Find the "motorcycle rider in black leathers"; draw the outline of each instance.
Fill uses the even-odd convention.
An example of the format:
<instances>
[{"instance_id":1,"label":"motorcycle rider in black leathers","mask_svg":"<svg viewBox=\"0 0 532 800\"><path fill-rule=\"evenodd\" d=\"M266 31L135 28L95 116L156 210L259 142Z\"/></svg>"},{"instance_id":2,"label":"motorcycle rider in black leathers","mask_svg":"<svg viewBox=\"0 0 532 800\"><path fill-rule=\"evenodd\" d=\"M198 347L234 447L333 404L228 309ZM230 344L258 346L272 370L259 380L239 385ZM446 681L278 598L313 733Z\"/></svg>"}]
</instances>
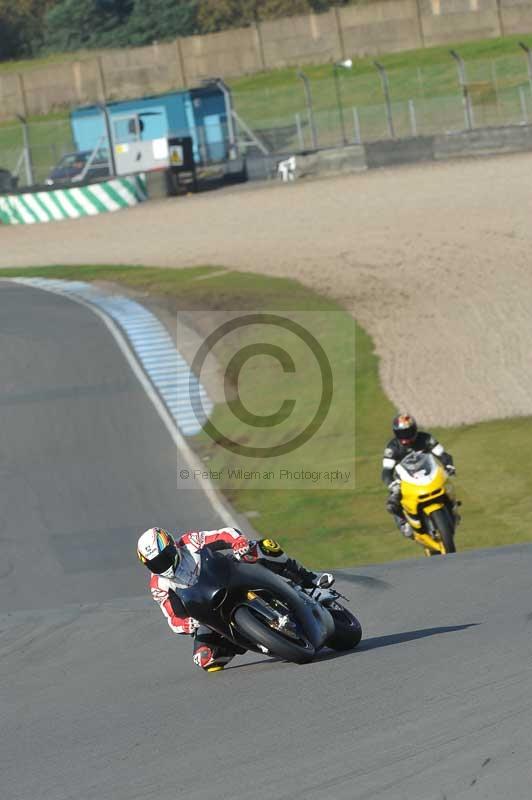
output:
<instances>
[{"instance_id":1,"label":"motorcycle rider in black leathers","mask_svg":"<svg viewBox=\"0 0 532 800\"><path fill-rule=\"evenodd\" d=\"M389 441L384 450L382 470L382 480L389 490L385 508L394 518L396 525L404 536L408 538L413 538L413 530L406 520L401 506L400 483L395 477L395 467L407 454L414 451L419 452L431 453L438 458L449 475L456 474L452 456L444 450L443 446L429 432L419 431L416 421L410 414L399 414L393 420L393 427L394 438Z\"/></svg>"}]
</instances>

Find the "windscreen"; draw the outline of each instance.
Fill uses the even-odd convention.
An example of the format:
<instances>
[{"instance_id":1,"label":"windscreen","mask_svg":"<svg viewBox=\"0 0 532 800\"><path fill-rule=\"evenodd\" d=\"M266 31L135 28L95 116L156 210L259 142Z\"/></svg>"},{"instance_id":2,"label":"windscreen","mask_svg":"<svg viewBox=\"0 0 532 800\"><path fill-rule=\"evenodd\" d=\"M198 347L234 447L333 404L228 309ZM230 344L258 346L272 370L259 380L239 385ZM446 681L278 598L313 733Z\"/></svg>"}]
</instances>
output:
<instances>
[{"instance_id":1,"label":"windscreen","mask_svg":"<svg viewBox=\"0 0 532 800\"><path fill-rule=\"evenodd\" d=\"M434 462L432 457L429 453L411 452L401 461L401 465L412 475L419 477L430 474L434 466Z\"/></svg>"}]
</instances>

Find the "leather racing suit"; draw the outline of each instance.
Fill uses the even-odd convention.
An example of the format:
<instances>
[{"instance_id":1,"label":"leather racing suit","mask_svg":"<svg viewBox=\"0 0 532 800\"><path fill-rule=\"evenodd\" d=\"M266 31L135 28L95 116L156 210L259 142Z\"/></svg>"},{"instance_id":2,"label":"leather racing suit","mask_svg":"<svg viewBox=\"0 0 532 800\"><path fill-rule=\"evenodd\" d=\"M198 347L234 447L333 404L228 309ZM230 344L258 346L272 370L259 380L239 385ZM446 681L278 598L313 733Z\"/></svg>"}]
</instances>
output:
<instances>
[{"instance_id":1,"label":"leather racing suit","mask_svg":"<svg viewBox=\"0 0 532 800\"><path fill-rule=\"evenodd\" d=\"M397 526L404 535L410 537L413 533L405 519L401 504L400 488L395 479L395 467L407 454L414 451L419 452L431 453L438 458L444 467L450 474L454 474L455 470L452 456L446 452L443 446L428 432L418 431L414 441L408 445L404 445L396 438L391 439L385 447L382 465L382 480L390 491L386 501L386 509L393 516Z\"/></svg>"},{"instance_id":2,"label":"leather racing suit","mask_svg":"<svg viewBox=\"0 0 532 800\"><path fill-rule=\"evenodd\" d=\"M224 528L220 530L187 532L175 542L180 554L180 560L173 577L169 578L154 574L150 578L150 588L153 598L159 605L172 631L177 634L194 635L193 659L195 664L205 670L222 668L236 655L246 652L206 626L202 626L191 617L182 616L182 606L175 589L183 588L193 585L197 580L200 568L200 550L207 545L210 549L229 550L234 542L243 536L236 528ZM249 561L257 561L278 574L292 579L310 588L318 576L300 565L296 560L288 558L278 544L269 538L250 542L250 551L242 558Z\"/></svg>"}]
</instances>

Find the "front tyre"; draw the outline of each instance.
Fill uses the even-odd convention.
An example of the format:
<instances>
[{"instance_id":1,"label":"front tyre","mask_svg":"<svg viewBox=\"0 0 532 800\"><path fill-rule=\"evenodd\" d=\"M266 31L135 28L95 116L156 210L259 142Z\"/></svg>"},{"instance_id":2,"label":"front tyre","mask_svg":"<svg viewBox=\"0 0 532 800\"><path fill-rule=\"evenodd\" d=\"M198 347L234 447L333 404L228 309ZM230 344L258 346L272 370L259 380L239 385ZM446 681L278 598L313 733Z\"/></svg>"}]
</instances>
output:
<instances>
[{"instance_id":1,"label":"front tyre","mask_svg":"<svg viewBox=\"0 0 532 800\"><path fill-rule=\"evenodd\" d=\"M454 541L454 533L455 525L448 507L443 507L431 513L431 518L432 522L439 534L445 550L446 554L455 553L456 549Z\"/></svg>"},{"instance_id":2,"label":"front tyre","mask_svg":"<svg viewBox=\"0 0 532 800\"><path fill-rule=\"evenodd\" d=\"M308 663L315 657L315 649L311 643L302 638L296 641L289 639L279 631L273 629L247 606L241 606L234 612L234 620L241 632L251 641L262 645L272 654L290 662L299 663Z\"/></svg>"},{"instance_id":3,"label":"front tyre","mask_svg":"<svg viewBox=\"0 0 532 800\"><path fill-rule=\"evenodd\" d=\"M335 628L334 634L327 640L326 645L330 648L336 651L347 651L355 648L361 640L362 636L362 629L360 623L357 618L346 609L338 604L337 608L327 606L327 610L330 612L334 622Z\"/></svg>"}]
</instances>

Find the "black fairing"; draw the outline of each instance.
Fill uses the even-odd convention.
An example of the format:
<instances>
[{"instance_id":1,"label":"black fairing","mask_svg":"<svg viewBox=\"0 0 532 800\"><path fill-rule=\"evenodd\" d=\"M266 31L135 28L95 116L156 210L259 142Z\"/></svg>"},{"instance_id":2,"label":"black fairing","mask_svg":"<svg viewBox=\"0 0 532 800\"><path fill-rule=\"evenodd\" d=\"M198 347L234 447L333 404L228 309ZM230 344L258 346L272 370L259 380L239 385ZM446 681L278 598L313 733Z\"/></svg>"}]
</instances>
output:
<instances>
[{"instance_id":1,"label":"black fairing","mask_svg":"<svg viewBox=\"0 0 532 800\"><path fill-rule=\"evenodd\" d=\"M309 641L316 649L322 646L334 628L331 614L312 599L298 592L284 580L266 568L256 563L250 564L216 552L204 547L201 552L201 566L198 581L191 587L184 589L178 589L176 593L190 616L234 642L249 649L256 649L255 643L251 643L241 635L232 623L234 610L239 606L252 604L247 597L247 591L268 590L274 596L285 603L295 615Z\"/></svg>"}]
</instances>

